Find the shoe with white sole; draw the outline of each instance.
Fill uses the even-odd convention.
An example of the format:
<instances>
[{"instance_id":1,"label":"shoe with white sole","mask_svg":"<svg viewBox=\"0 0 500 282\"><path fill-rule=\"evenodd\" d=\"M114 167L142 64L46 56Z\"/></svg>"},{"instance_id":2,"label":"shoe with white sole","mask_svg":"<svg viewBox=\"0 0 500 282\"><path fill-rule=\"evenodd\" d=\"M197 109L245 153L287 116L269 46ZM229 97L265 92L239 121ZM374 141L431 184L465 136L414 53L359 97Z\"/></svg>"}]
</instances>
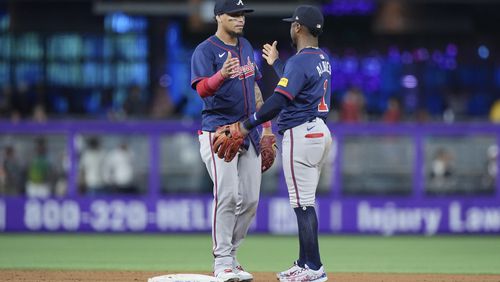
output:
<instances>
[{"instance_id":1,"label":"shoe with white sole","mask_svg":"<svg viewBox=\"0 0 500 282\"><path fill-rule=\"evenodd\" d=\"M245 271L241 265L239 265L234 268L233 267L233 272L237 274L240 282L248 282L253 281L253 275L248 272Z\"/></svg>"},{"instance_id":2,"label":"shoe with white sole","mask_svg":"<svg viewBox=\"0 0 500 282\"><path fill-rule=\"evenodd\" d=\"M224 269L216 273L214 273L215 277L224 282L239 282L239 276L230 268L226 269Z\"/></svg>"},{"instance_id":3,"label":"shoe with white sole","mask_svg":"<svg viewBox=\"0 0 500 282\"><path fill-rule=\"evenodd\" d=\"M286 277L299 270L302 269L299 265L298 267L298 261L294 261L292 266L288 269L284 271L277 273L277 278L280 279L282 277Z\"/></svg>"},{"instance_id":4,"label":"shoe with white sole","mask_svg":"<svg viewBox=\"0 0 500 282\"><path fill-rule=\"evenodd\" d=\"M286 276L282 276L278 278L280 282L323 282L328 280L325 272L323 266L318 269L319 270L314 270L310 269L306 264L304 268L300 267L299 266L300 269L291 272Z\"/></svg>"}]
</instances>

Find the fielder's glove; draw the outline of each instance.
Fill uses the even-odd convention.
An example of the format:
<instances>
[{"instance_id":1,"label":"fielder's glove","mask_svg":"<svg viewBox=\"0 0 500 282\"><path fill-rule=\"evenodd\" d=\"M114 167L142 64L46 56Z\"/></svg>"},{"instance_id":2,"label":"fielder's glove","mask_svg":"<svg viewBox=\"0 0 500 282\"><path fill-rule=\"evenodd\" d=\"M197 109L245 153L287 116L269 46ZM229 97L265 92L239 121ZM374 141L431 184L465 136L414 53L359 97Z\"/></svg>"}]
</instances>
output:
<instances>
[{"instance_id":1,"label":"fielder's glove","mask_svg":"<svg viewBox=\"0 0 500 282\"><path fill-rule=\"evenodd\" d=\"M240 124L241 123L237 122L232 124L222 126L217 129L214 135L212 142L213 150L217 154L219 158L224 159L225 162L231 162L239 151L244 141L245 136L240 130Z\"/></svg>"},{"instance_id":2,"label":"fielder's glove","mask_svg":"<svg viewBox=\"0 0 500 282\"><path fill-rule=\"evenodd\" d=\"M277 147L276 142L276 138L274 134L267 134L263 135L260 141L261 164L261 169L262 173L266 171L273 165L276 155L276 149Z\"/></svg>"}]
</instances>

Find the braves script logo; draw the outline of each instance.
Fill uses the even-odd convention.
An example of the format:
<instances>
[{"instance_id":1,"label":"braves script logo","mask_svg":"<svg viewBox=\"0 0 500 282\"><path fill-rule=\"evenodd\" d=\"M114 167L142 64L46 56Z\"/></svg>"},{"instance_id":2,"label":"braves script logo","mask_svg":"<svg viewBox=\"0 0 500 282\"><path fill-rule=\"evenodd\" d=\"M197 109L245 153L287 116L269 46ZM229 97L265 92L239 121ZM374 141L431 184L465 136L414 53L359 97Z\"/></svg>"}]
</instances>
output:
<instances>
[{"instance_id":1,"label":"braves script logo","mask_svg":"<svg viewBox=\"0 0 500 282\"><path fill-rule=\"evenodd\" d=\"M237 73L231 76L231 79L234 78L238 77L239 81L240 80L253 76L255 73L255 67L253 63L251 62L249 57L247 57L247 64L245 65L236 67L236 69Z\"/></svg>"}]
</instances>

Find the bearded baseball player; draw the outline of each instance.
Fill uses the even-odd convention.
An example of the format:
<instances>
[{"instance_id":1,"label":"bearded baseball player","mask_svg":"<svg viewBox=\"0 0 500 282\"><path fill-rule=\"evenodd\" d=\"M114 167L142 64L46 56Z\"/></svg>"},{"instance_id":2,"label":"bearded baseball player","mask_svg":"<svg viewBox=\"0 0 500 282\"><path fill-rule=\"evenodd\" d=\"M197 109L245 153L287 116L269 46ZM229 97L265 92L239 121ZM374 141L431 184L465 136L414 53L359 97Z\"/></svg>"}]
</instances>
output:
<instances>
[{"instance_id":1,"label":"bearded baseball player","mask_svg":"<svg viewBox=\"0 0 500 282\"><path fill-rule=\"evenodd\" d=\"M217 23L216 33L198 45L192 56L191 67L192 86L203 100L202 128L199 132L200 153L213 183L214 209L213 213L212 230L214 265L214 276L223 281L253 281L253 276L242 268L236 257L238 248L242 242L255 215L258 203L262 173L272 165L275 157L275 137L272 133L270 123L263 124L263 134L261 139L257 130L253 128L243 137L237 141L239 145L230 154L226 153L227 143L225 138L215 132L218 128L223 128L236 122L245 120L263 104L262 94L255 81L262 77L255 63L253 46L242 36L245 23L245 15L253 11L246 6L242 0L216 0L214 12ZM216 143L223 149L215 152L211 143Z\"/></svg>"},{"instance_id":2,"label":"bearded baseball player","mask_svg":"<svg viewBox=\"0 0 500 282\"><path fill-rule=\"evenodd\" d=\"M299 257L290 269L277 274L279 280L287 282L305 281L326 282L327 277L320 259L318 239L318 223L315 207L315 195L320 176L321 167L328 154L332 141L330 131L325 123L330 107L331 68L327 54L318 48L318 38L323 29L323 16L319 9L313 6L305 5L296 8L292 17L283 20L291 23L290 34L293 43L298 52L284 64L279 60L275 42L263 46L263 57L275 70L281 78L274 92L259 110L243 122L238 122L224 128L220 128L218 133L226 137L227 144L214 143L214 150L218 152L223 151L230 157L239 145L241 139L248 135L256 126L273 118L279 114L278 121L279 134L283 134L282 151L283 167L289 194L290 203L296 214L299 236Z\"/></svg>"}]
</instances>

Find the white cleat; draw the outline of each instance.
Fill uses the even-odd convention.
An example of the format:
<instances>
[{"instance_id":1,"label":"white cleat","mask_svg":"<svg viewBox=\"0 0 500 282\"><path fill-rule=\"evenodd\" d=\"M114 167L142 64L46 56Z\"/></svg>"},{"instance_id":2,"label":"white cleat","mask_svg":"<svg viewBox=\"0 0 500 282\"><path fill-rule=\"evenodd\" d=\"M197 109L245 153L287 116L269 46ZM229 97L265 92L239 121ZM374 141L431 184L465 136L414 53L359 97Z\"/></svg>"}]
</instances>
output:
<instances>
[{"instance_id":1,"label":"white cleat","mask_svg":"<svg viewBox=\"0 0 500 282\"><path fill-rule=\"evenodd\" d=\"M299 267L300 269L292 272L287 276L283 276L279 278L279 282L323 282L328 280L325 272L323 266L318 270L314 270L310 269L306 264L304 268Z\"/></svg>"},{"instance_id":2,"label":"white cleat","mask_svg":"<svg viewBox=\"0 0 500 282\"><path fill-rule=\"evenodd\" d=\"M277 273L277 276L278 280L282 277L286 277L294 273L302 268L298 266L297 261L294 261L292 266L288 269L284 271Z\"/></svg>"},{"instance_id":3,"label":"white cleat","mask_svg":"<svg viewBox=\"0 0 500 282\"><path fill-rule=\"evenodd\" d=\"M245 271L241 265L237 265L233 270L233 272L237 274L240 282L249 282L253 281L253 275L250 273Z\"/></svg>"},{"instance_id":4,"label":"white cleat","mask_svg":"<svg viewBox=\"0 0 500 282\"><path fill-rule=\"evenodd\" d=\"M235 273L234 273L232 269L228 268L230 269L224 269L221 271L217 273L215 273L215 277L224 282L238 282L240 281L239 276Z\"/></svg>"}]
</instances>

